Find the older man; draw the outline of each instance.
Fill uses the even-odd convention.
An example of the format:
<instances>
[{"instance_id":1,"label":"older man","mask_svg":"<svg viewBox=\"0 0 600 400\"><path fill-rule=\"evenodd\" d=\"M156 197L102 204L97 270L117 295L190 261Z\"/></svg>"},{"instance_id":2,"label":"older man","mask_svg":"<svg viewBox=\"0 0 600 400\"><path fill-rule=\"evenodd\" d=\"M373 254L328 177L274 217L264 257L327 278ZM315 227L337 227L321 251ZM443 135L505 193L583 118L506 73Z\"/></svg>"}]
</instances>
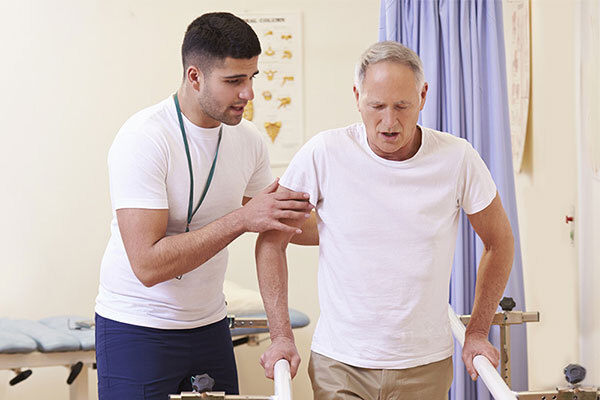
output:
<instances>
[{"instance_id":1,"label":"older man","mask_svg":"<svg viewBox=\"0 0 600 400\"><path fill-rule=\"evenodd\" d=\"M477 280L475 304L467 331L462 357L472 379L478 378L471 361L475 355L482 354L498 365L498 352L487 339L492 318L507 281L513 260L513 238L511 229L489 171L473 147L463 139L417 125L419 114L425 103L428 86L424 79L421 61L413 51L395 42L379 42L366 50L357 66L354 92L363 123L323 132L310 139L296 155L281 180L279 191L309 192L311 203L316 207L320 250L318 279L321 314L314 334L309 370L316 399L446 399L451 382L453 344L447 313L450 275L461 207L485 245ZM256 256L261 290L270 322L272 343L261 360L268 376L272 375L272 366L277 359L284 357L297 364L299 360L287 318L287 277L285 248L293 234L271 231L259 235Z\"/></svg>"}]
</instances>

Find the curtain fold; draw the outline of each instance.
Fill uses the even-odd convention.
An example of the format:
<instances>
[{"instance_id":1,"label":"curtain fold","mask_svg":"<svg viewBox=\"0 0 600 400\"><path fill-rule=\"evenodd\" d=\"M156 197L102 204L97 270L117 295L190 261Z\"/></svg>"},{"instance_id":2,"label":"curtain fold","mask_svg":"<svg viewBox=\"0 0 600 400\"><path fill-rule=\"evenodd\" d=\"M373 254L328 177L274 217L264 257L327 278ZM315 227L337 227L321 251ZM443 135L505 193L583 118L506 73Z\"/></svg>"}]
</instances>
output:
<instances>
[{"instance_id":1,"label":"curtain fold","mask_svg":"<svg viewBox=\"0 0 600 400\"><path fill-rule=\"evenodd\" d=\"M426 105L420 116L420 123L425 126L450 133L468 140L480 154L491 172L512 227L515 240L515 257L505 296L514 297L518 310L525 310L522 264L511 147L503 29L502 6L501 1L477 0L381 0L379 40L396 40L417 52L423 61L425 76L429 88ZM465 215L461 214L450 289L450 302L458 314L470 314L473 305L477 268L484 246L472 229ZM512 390L527 390L527 363L526 330L524 324L511 327L511 346ZM454 364L454 380L450 395L453 400L492 399L482 382L473 383L468 376L461 359L461 348L455 345ZM499 330L493 327L489 339L499 348Z\"/></svg>"}]
</instances>

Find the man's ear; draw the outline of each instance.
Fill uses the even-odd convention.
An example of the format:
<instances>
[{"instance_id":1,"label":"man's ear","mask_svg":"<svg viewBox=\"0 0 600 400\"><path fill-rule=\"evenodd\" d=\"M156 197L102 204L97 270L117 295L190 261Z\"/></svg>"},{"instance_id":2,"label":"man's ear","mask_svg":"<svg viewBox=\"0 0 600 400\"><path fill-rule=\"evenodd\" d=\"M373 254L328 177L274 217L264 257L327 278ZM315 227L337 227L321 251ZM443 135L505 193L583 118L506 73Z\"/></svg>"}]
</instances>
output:
<instances>
[{"instance_id":1,"label":"man's ear","mask_svg":"<svg viewBox=\"0 0 600 400\"><path fill-rule=\"evenodd\" d=\"M423 87L420 94L421 99L420 104L420 110L423 110L426 100L426 97L428 89L428 84L426 81L423 85Z\"/></svg>"},{"instance_id":2,"label":"man's ear","mask_svg":"<svg viewBox=\"0 0 600 400\"><path fill-rule=\"evenodd\" d=\"M196 66L191 65L187 68L186 73L186 80L191 87L196 91L200 91L201 88L204 81L203 74Z\"/></svg>"},{"instance_id":3,"label":"man's ear","mask_svg":"<svg viewBox=\"0 0 600 400\"><path fill-rule=\"evenodd\" d=\"M358 89L356 85L354 85L353 88L353 90L355 97L358 110L360 111L360 107L359 102L360 94Z\"/></svg>"}]
</instances>

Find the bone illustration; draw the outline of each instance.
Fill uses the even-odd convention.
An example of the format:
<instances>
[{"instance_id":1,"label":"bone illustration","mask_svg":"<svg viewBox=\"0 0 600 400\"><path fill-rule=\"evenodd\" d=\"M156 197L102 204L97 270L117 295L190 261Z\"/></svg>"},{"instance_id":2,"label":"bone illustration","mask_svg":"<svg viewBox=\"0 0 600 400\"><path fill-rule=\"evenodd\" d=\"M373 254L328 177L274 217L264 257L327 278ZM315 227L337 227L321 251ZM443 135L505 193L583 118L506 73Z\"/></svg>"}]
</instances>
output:
<instances>
[{"instance_id":1,"label":"bone illustration","mask_svg":"<svg viewBox=\"0 0 600 400\"><path fill-rule=\"evenodd\" d=\"M271 81L273 80L274 76L277 71L275 70L266 70L265 73L267 77L268 80Z\"/></svg>"},{"instance_id":2,"label":"bone illustration","mask_svg":"<svg viewBox=\"0 0 600 400\"><path fill-rule=\"evenodd\" d=\"M282 79L281 87L282 85L283 87L285 83L289 81L294 81L294 76L284 76Z\"/></svg>"},{"instance_id":3,"label":"bone illustration","mask_svg":"<svg viewBox=\"0 0 600 400\"><path fill-rule=\"evenodd\" d=\"M274 143L280 131L282 125L281 121L277 121L275 122L265 122L264 125L266 131L268 135L271 139L273 144Z\"/></svg>"},{"instance_id":4,"label":"bone illustration","mask_svg":"<svg viewBox=\"0 0 600 400\"><path fill-rule=\"evenodd\" d=\"M278 99L280 103L278 107L278 109L287 107L291 102L291 98L289 97L285 97L281 98L278 98Z\"/></svg>"},{"instance_id":5,"label":"bone illustration","mask_svg":"<svg viewBox=\"0 0 600 400\"><path fill-rule=\"evenodd\" d=\"M269 91L263 91L262 94L263 98L268 101L271 100L272 96L272 93Z\"/></svg>"},{"instance_id":6,"label":"bone illustration","mask_svg":"<svg viewBox=\"0 0 600 400\"><path fill-rule=\"evenodd\" d=\"M251 101L250 99L244 109L243 116L244 119L251 121L253 120L254 112L252 99Z\"/></svg>"}]
</instances>

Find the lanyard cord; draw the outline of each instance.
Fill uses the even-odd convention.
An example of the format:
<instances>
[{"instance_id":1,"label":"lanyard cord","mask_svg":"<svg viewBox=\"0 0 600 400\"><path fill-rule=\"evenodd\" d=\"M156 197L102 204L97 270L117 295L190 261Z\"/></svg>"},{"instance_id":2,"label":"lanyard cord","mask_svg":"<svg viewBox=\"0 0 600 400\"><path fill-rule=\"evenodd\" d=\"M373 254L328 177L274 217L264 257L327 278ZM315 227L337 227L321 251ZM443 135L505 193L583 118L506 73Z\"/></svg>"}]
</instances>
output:
<instances>
[{"instance_id":1,"label":"lanyard cord","mask_svg":"<svg viewBox=\"0 0 600 400\"><path fill-rule=\"evenodd\" d=\"M187 219L185 232L189 232L189 226L193 217L201 205L208 191L213 177L219 150L222 134L223 126L220 127L216 151L208 177L203 192L196 208L192 210L193 204L194 188L194 184L192 164L189 148L181 111L178 99L177 92L173 96L175 101L176 109L182 135L187 158L190 181L190 188L189 195Z\"/></svg>"},{"instance_id":2,"label":"lanyard cord","mask_svg":"<svg viewBox=\"0 0 600 400\"><path fill-rule=\"evenodd\" d=\"M194 182L192 164L187 137L185 130L181 110L177 94L176 92L173 96L176 108L180 128L182 135L187 158L190 180L190 184L187 219L185 232L189 232L189 226L193 217L201 205L207 193L213 178L221 140L223 127L221 126L219 130L217 146L215 154L209 174L203 192L196 208L192 210L193 205L194 187ZM182 275L180 275L175 278L181 281Z\"/></svg>"}]
</instances>

